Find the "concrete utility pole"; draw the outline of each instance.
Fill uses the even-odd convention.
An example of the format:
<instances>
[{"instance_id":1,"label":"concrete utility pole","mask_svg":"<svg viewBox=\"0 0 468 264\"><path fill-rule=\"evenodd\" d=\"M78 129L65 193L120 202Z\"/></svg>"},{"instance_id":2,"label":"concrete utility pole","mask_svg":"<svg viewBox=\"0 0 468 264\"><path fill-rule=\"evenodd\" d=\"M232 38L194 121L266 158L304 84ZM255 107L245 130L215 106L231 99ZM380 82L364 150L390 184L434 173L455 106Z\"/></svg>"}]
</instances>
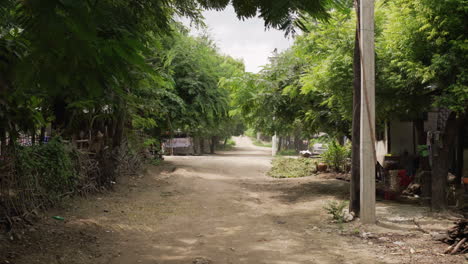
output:
<instances>
[{"instance_id":1,"label":"concrete utility pole","mask_svg":"<svg viewBox=\"0 0 468 264\"><path fill-rule=\"evenodd\" d=\"M360 15L361 13L360 26L361 69L361 119L360 123L361 127L360 138L361 143L360 148L360 215L362 223L371 224L376 223L375 202L375 166L376 162L375 145L375 68L374 41L374 0L361 0Z\"/></svg>"},{"instance_id":2,"label":"concrete utility pole","mask_svg":"<svg viewBox=\"0 0 468 264\"><path fill-rule=\"evenodd\" d=\"M276 131L272 138L272 156L276 156L278 149L277 150L278 146L277 136Z\"/></svg>"}]
</instances>

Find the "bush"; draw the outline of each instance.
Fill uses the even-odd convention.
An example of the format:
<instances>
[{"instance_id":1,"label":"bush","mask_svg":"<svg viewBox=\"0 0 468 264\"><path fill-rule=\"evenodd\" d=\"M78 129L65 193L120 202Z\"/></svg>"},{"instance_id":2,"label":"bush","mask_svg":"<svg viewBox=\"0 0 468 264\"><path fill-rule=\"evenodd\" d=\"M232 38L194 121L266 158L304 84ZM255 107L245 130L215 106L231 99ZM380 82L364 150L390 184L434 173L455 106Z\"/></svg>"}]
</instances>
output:
<instances>
[{"instance_id":1,"label":"bush","mask_svg":"<svg viewBox=\"0 0 468 264\"><path fill-rule=\"evenodd\" d=\"M327 163L331 169L337 172L341 172L345 171L346 165L351 157L351 148L350 144L343 145L343 146L339 144L335 141L331 141L328 145L328 149L321 155L323 162Z\"/></svg>"},{"instance_id":2,"label":"bush","mask_svg":"<svg viewBox=\"0 0 468 264\"><path fill-rule=\"evenodd\" d=\"M273 160L272 167L267 174L272 177L277 178L291 178L311 176L315 171L314 160L307 158L284 158L280 157Z\"/></svg>"},{"instance_id":3,"label":"bush","mask_svg":"<svg viewBox=\"0 0 468 264\"><path fill-rule=\"evenodd\" d=\"M74 192L76 186L78 182L77 164L78 154L72 147L61 142L56 138L45 144L41 144L28 147L22 147L18 146L16 150L16 156L15 169L17 188L18 192L26 191L27 192L33 192L33 195L44 198L52 202L58 201L63 194Z\"/></svg>"},{"instance_id":4,"label":"bush","mask_svg":"<svg viewBox=\"0 0 468 264\"><path fill-rule=\"evenodd\" d=\"M324 207L328 214L332 215L332 219L339 223L343 223L346 222L345 219L344 209L348 206L348 202L346 201L341 201L331 200L327 202L327 203Z\"/></svg>"},{"instance_id":5,"label":"bush","mask_svg":"<svg viewBox=\"0 0 468 264\"><path fill-rule=\"evenodd\" d=\"M138 173L144 164L146 154L144 142L141 137L129 138L129 140L122 143L119 148L114 149L108 148L96 153L82 152L72 145L58 138L54 138L47 143L27 146L12 145L0 158L0 226L4 223L11 228L12 223L4 220L13 217L21 217L25 218L33 212L59 204L67 196L84 195L113 187L117 175L134 174Z\"/></svg>"}]
</instances>

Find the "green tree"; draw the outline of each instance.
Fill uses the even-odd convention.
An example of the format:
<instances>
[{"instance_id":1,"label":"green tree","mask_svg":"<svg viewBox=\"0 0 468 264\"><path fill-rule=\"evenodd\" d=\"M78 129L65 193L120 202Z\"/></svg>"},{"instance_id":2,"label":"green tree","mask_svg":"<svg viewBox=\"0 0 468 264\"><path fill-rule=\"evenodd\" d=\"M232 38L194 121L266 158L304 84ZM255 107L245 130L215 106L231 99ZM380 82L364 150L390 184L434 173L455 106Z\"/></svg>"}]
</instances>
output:
<instances>
[{"instance_id":1,"label":"green tree","mask_svg":"<svg viewBox=\"0 0 468 264\"><path fill-rule=\"evenodd\" d=\"M382 76L387 85L393 87L394 94L398 94L393 103L395 112L417 113L436 107L443 109L448 109L453 112L442 130L443 147L435 146L438 155L434 155L432 165L432 207L435 211L447 208L446 193L449 150L453 142L458 125L463 122L463 115L468 107L468 93L467 70L468 49L466 45L467 35L467 1L461 0L440 1L428 0L420 0L414 1L400 0L388 3L389 15L380 43L380 51L384 59L385 67L382 71Z\"/></svg>"}]
</instances>

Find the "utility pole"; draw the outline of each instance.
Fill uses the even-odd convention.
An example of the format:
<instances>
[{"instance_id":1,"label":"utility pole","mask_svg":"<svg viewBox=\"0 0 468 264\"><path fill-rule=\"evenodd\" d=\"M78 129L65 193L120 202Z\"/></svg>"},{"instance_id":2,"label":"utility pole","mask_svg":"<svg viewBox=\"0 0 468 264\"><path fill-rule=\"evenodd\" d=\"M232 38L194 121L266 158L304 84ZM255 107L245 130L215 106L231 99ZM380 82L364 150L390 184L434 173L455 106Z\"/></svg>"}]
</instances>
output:
<instances>
[{"instance_id":1,"label":"utility pole","mask_svg":"<svg viewBox=\"0 0 468 264\"><path fill-rule=\"evenodd\" d=\"M374 224L376 221L375 204L375 198L376 194L375 187L375 166L376 162L375 143L375 66L374 43L374 0L361 0L360 15L360 38L361 60L361 118L360 123L361 127L360 140L360 217L363 224Z\"/></svg>"},{"instance_id":2,"label":"utility pole","mask_svg":"<svg viewBox=\"0 0 468 264\"><path fill-rule=\"evenodd\" d=\"M272 139L272 156L275 157L278 151L278 138L276 128L273 136ZM276 116L273 116L273 124L275 124L275 122ZM275 55L277 53L277 49L275 49L274 51Z\"/></svg>"},{"instance_id":3,"label":"utility pole","mask_svg":"<svg viewBox=\"0 0 468 264\"><path fill-rule=\"evenodd\" d=\"M276 156L278 149L277 150L278 146L277 134L276 131L272 138L272 155L273 157Z\"/></svg>"}]
</instances>

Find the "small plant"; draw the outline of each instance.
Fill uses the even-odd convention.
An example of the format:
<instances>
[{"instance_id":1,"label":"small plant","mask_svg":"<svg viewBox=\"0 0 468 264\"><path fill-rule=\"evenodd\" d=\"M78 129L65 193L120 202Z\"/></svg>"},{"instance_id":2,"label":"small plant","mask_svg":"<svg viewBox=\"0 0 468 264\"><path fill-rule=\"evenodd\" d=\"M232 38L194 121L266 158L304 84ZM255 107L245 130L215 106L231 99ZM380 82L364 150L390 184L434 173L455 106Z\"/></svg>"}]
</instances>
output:
<instances>
[{"instance_id":1,"label":"small plant","mask_svg":"<svg viewBox=\"0 0 468 264\"><path fill-rule=\"evenodd\" d=\"M349 144L343 146L339 144L335 141L331 141L329 145L328 144L328 148L322 155L322 160L329 165L329 167L333 170L337 172L342 172L344 171L346 166L345 166L351 156L351 149Z\"/></svg>"},{"instance_id":2,"label":"small plant","mask_svg":"<svg viewBox=\"0 0 468 264\"><path fill-rule=\"evenodd\" d=\"M420 156L423 157L428 157L429 155L429 149L427 145L418 145L417 147L417 151Z\"/></svg>"},{"instance_id":3,"label":"small plant","mask_svg":"<svg viewBox=\"0 0 468 264\"><path fill-rule=\"evenodd\" d=\"M345 216L344 209L348 206L348 202L346 201L341 201L331 200L327 202L327 203L324 207L324 208L327 212L329 214L333 217L331 218L338 223L342 223L346 222L345 220Z\"/></svg>"},{"instance_id":4,"label":"small plant","mask_svg":"<svg viewBox=\"0 0 468 264\"><path fill-rule=\"evenodd\" d=\"M362 232L357 228L356 227L353 231L353 232L354 235L358 235Z\"/></svg>"}]
</instances>

